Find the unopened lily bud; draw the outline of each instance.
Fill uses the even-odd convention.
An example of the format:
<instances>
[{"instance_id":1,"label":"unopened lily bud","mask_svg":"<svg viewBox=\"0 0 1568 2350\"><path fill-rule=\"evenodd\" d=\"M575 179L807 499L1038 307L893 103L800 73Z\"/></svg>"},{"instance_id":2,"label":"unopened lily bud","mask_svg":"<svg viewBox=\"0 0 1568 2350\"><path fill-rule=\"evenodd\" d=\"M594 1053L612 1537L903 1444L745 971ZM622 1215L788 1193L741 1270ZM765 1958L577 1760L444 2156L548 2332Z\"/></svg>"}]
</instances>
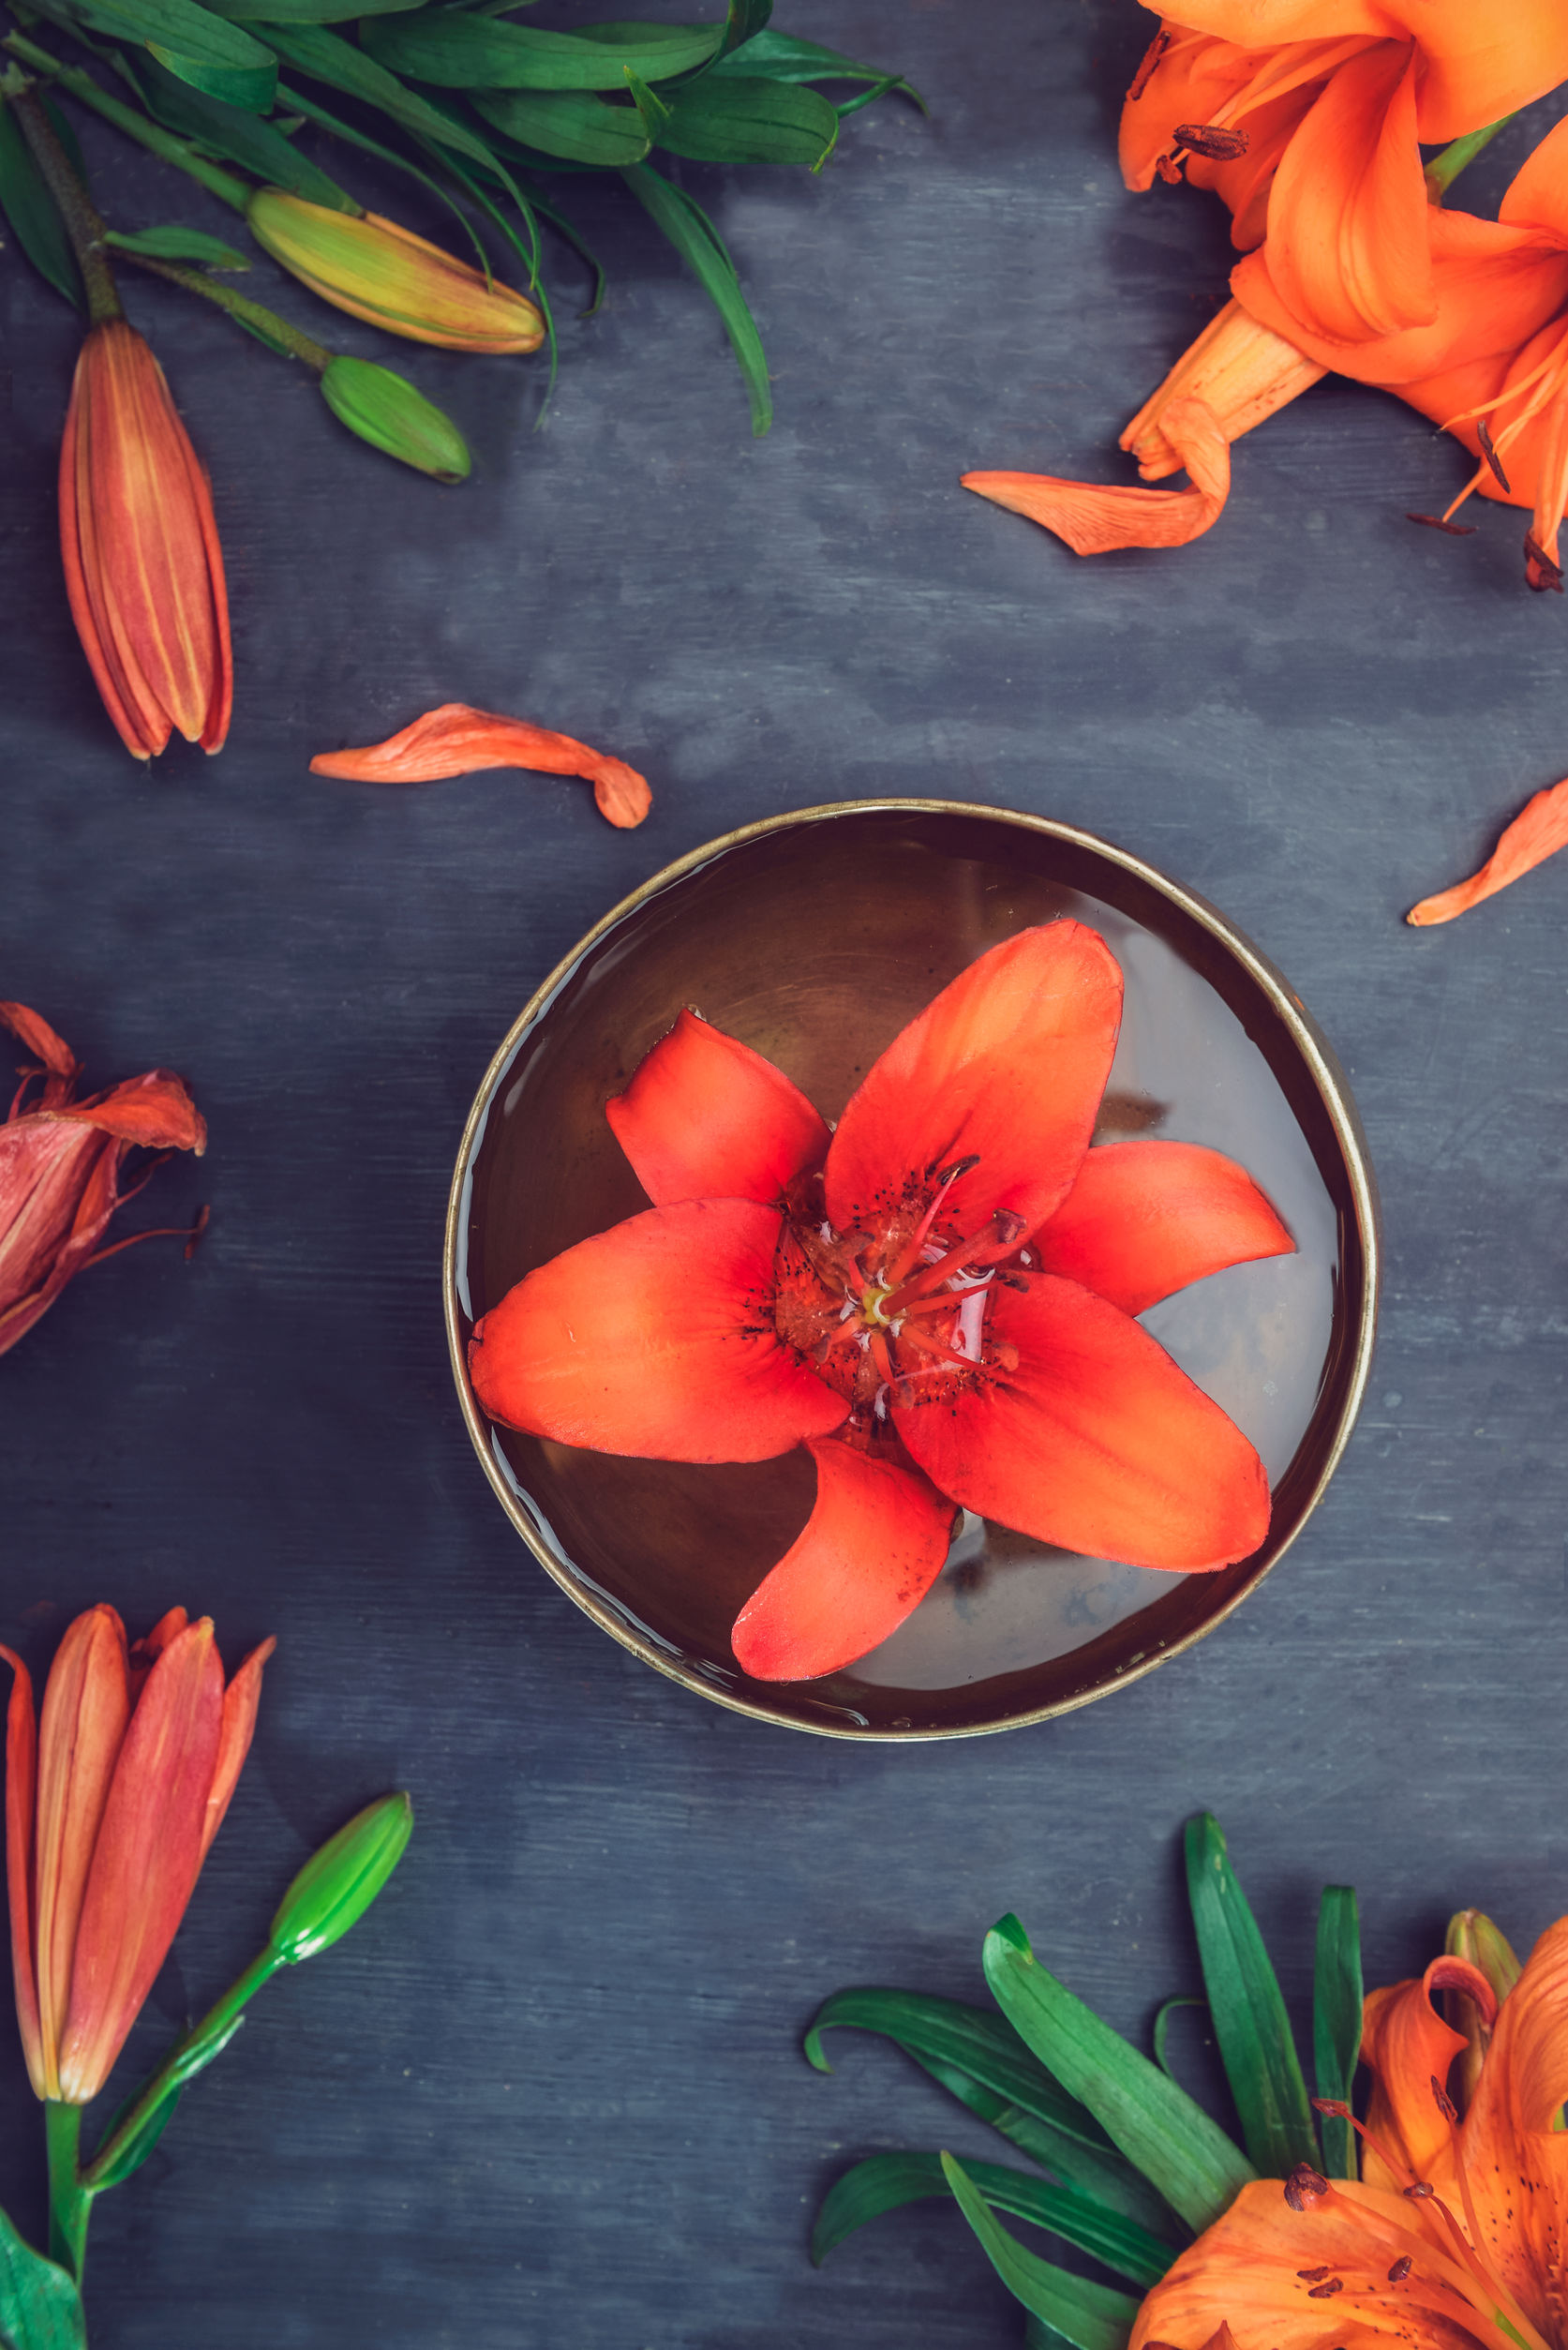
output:
<instances>
[{"instance_id":1,"label":"unopened lily bud","mask_svg":"<svg viewBox=\"0 0 1568 2350\"><path fill-rule=\"evenodd\" d=\"M1482 1911L1466 1908L1451 1917L1445 1938L1445 1954L1464 1959L1475 1968L1491 1986L1499 2005L1513 1988L1523 1970L1515 1951L1496 1924ZM1483 2014L1477 2001L1461 1990L1445 1988L1442 1995L1445 2016L1452 2028L1464 2034L1468 2044L1459 2060L1466 2105L1473 2095L1491 2034L1491 2018Z\"/></svg>"},{"instance_id":2,"label":"unopened lily bud","mask_svg":"<svg viewBox=\"0 0 1568 2350\"><path fill-rule=\"evenodd\" d=\"M392 457L445 483L466 480L471 468L469 450L455 424L404 378L382 366L352 356L336 355L320 379L321 394L337 419L360 438Z\"/></svg>"},{"instance_id":3,"label":"unopened lily bud","mask_svg":"<svg viewBox=\"0 0 1568 2350\"><path fill-rule=\"evenodd\" d=\"M545 335L541 312L521 294L381 216L350 216L266 187L254 194L246 211L252 232L270 255L314 292L341 310L404 337L462 351L489 353L527 353L538 349Z\"/></svg>"},{"instance_id":4,"label":"unopened lily bud","mask_svg":"<svg viewBox=\"0 0 1568 2350\"><path fill-rule=\"evenodd\" d=\"M298 1963L332 1946L358 1921L384 1886L408 1844L412 1825L411 1801L405 1791L379 1798L337 1832L303 1867L288 1889L271 1924L269 1941L272 1951L287 1964Z\"/></svg>"}]
</instances>

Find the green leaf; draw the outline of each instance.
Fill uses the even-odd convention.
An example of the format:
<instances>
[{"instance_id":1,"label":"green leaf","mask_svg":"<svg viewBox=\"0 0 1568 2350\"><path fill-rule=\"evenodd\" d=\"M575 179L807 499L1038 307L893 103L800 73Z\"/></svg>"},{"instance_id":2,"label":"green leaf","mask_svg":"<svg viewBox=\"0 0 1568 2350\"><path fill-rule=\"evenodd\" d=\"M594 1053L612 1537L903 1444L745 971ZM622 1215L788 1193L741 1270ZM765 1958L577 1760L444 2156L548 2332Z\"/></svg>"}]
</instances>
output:
<instances>
[{"instance_id":1,"label":"green leaf","mask_svg":"<svg viewBox=\"0 0 1568 2350\"><path fill-rule=\"evenodd\" d=\"M971 2162L968 2174L993 2204L1063 2238L1147 2289L1165 2274L1175 2255L1172 2248L1085 2197L1007 2166ZM856 2164L833 2184L820 2208L812 2237L811 2256L817 2265L852 2232L882 2213L917 2200L944 2197L950 2192L937 2154L919 2152L895 2152L873 2156Z\"/></svg>"},{"instance_id":2,"label":"green leaf","mask_svg":"<svg viewBox=\"0 0 1568 2350\"><path fill-rule=\"evenodd\" d=\"M458 12L428 10L406 22L373 21L366 26L365 45L371 54L391 70L441 87L554 90L622 90L627 67L646 81L664 80L707 62L717 52L723 28L644 25L605 26L578 34L546 32Z\"/></svg>"},{"instance_id":3,"label":"green leaf","mask_svg":"<svg viewBox=\"0 0 1568 2350\"><path fill-rule=\"evenodd\" d=\"M984 1965L988 1984L1008 2020L1045 2066L1091 2111L1121 2151L1189 2224L1200 2231L1217 2220L1256 2172L1230 2137L1182 2090L1036 1961L1022 1925L1009 1914L985 1938Z\"/></svg>"},{"instance_id":4,"label":"green leaf","mask_svg":"<svg viewBox=\"0 0 1568 2350\"><path fill-rule=\"evenodd\" d=\"M747 42L755 38L769 24L772 11L773 0L730 0L718 54L722 57L729 54Z\"/></svg>"},{"instance_id":5,"label":"green leaf","mask_svg":"<svg viewBox=\"0 0 1568 2350\"><path fill-rule=\"evenodd\" d=\"M82 311L86 304L79 271L64 223L8 105L0 100L0 208L28 261L67 301Z\"/></svg>"},{"instance_id":6,"label":"green leaf","mask_svg":"<svg viewBox=\"0 0 1568 2350\"><path fill-rule=\"evenodd\" d=\"M306 119L363 151L372 154L412 179L447 206L470 240L481 271L489 272L488 258L466 213L436 178L400 153L382 143L318 103L279 82L279 99L299 111Z\"/></svg>"},{"instance_id":7,"label":"green leaf","mask_svg":"<svg viewBox=\"0 0 1568 2350\"><path fill-rule=\"evenodd\" d=\"M1328 1885L1322 1890L1318 1919L1314 1978L1314 2058L1317 2093L1322 2097L1350 2103L1362 2034L1364 1997L1357 1902L1353 1888ZM1326 2173L1332 2178L1354 2179L1358 2175L1353 2131L1349 2121L1329 2116L1319 2117Z\"/></svg>"},{"instance_id":8,"label":"green leaf","mask_svg":"<svg viewBox=\"0 0 1568 2350\"><path fill-rule=\"evenodd\" d=\"M599 167L622 168L642 160L650 150L650 136L635 108L610 105L591 92L474 91L470 101L488 123L539 154Z\"/></svg>"},{"instance_id":9,"label":"green leaf","mask_svg":"<svg viewBox=\"0 0 1568 2350\"><path fill-rule=\"evenodd\" d=\"M909 2051L915 2061L940 2086L1040 2166L1091 2199L1160 2238L1169 2237L1177 2224L1163 2200L1113 2147L1091 2147L1015 2106L956 2068L947 2066Z\"/></svg>"},{"instance_id":10,"label":"green leaf","mask_svg":"<svg viewBox=\"0 0 1568 2350\"><path fill-rule=\"evenodd\" d=\"M1164 2001L1157 2012L1153 2026L1152 2038L1155 2061L1172 2080L1176 2077L1167 2057L1166 2046L1170 2016L1173 2010L1184 2007L1206 2007L1208 2001L1195 1995L1176 1995Z\"/></svg>"},{"instance_id":11,"label":"green leaf","mask_svg":"<svg viewBox=\"0 0 1568 2350\"><path fill-rule=\"evenodd\" d=\"M928 111L918 93L901 76L889 76L887 69L850 58L832 50L769 27L751 37L741 50L724 54L709 70L717 73L764 76L780 82L805 82L832 80L881 83L890 81L924 111Z\"/></svg>"},{"instance_id":12,"label":"green leaf","mask_svg":"<svg viewBox=\"0 0 1568 2350\"><path fill-rule=\"evenodd\" d=\"M696 202L666 181L646 162L620 172L621 179L695 274L718 309L742 373L750 399L754 436L765 435L772 420L772 402L761 337L739 288L737 273L713 226Z\"/></svg>"},{"instance_id":13,"label":"green leaf","mask_svg":"<svg viewBox=\"0 0 1568 2350\"><path fill-rule=\"evenodd\" d=\"M237 164L266 184L333 209L356 213L360 207L336 182L300 153L276 125L194 91L150 58L124 59L124 70L148 112L166 128L189 141L216 157Z\"/></svg>"},{"instance_id":14,"label":"green leaf","mask_svg":"<svg viewBox=\"0 0 1568 2350\"><path fill-rule=\"evenodd\" d=\"M7 2215L0 2210L0 2333L14 2350L85 2350L86 2340L82 2300L75 2283L63 2268L27 2245Z\"/></svg>"},{"instance_id":15,"label":"green leaf","mask_svg":"<svg viewBox=\"0 0 1568 2350\"><path fill-rule=\"evenodd\" d=\"M247 32L191 0L36 0L37 12L75 30L84 24L112 38L127 40L144 48L180 80L212 97L254 113L263 113L272 103L276 86L276 58Z\"/></svg>"},{"instance_id":16,"label":"green leaf","mask_svg":"<svg viewBox=\"0 0 1568 2350\"><path fill-rule=\"evenodd\" d=\"M416 137L428 138L489 166L494 162L483 140L404 85L371 55L323 26L300 24L279 25L269 23L264 29L280 57L305 74L372 106Z\"/></svg>"},{"instance_id":17,"label":"green leaf","mask_svg":"<svg viewBox=\"0 0 1568 2350\"><path fill-rule=\"evenodd\" d=\"M425 0L206 0L215 11L233 21L265 20L281 22L334 23L374 15L413 9L425 5Z\"/></svg>"},{"instance_id":18,"label":"green leaf","mask_svg":"<svg viewBox=\"0 0 1568 2350\"><path fill-rule=\"evenodd\" d=\"M1005 2285L1029 2312L1061 2334L1077 2350L1126 2350L1139 2303L1127 2295L1073 2275L1032 2253L1001 2227L963 2165L945 2151L939 2158L945 2177L964 2215Z\"/></svg>"},{"instance_id":19,"label":"green leaf","mask_svg":"<svg viewBox=\"0 0 1568 2350\"><path fill-rule=\"evenodd\" d=\"M793 165L819 170L836 143L839 127L838 111L814 89L762 79L706 78L673 90L669 120L655 134L658 145L685 158L726 163Z\"/></svg>"},{"instance_id":20,"label":"green leaf","mask_svg":"<svg viewBox=\"0 0 1568 2350\"><path fill-rule=\"evenodd\" d=\"M671 119L673 108L628 67L625 70L625 82L645 132L650 141L658 137Z\"/></svg>"},{"instance_id":21,"label":"green leaf","mask_svg":"<svg viewBox=\"0 0 1568 2350\"><path fill-rule=\"evenodd\" d=\"M1283 2178L1301 2162L1317 2164L1320 2158L1310 2106L1283 1999L1262 1939L1230 1862L1223 1834L1214 1816L1205 1812L1187 1820L1185 1836L1187 1890L1216 2038L1241 2124L1248 2156L1262 2176Z\"/></svg>"},{"instance_id":22,"label":"green leaf","mask_svg":"<svg viewBox=\"0 0 1568 2350\"><path fill-rule=\"evenodd\" d=\"M113 247L178 262L190 262L212 269L245 271L252 266L247 257L204 232L179 224L167 224L134 232L107 231L106 242Z\"/></svg>"}]
</instances>

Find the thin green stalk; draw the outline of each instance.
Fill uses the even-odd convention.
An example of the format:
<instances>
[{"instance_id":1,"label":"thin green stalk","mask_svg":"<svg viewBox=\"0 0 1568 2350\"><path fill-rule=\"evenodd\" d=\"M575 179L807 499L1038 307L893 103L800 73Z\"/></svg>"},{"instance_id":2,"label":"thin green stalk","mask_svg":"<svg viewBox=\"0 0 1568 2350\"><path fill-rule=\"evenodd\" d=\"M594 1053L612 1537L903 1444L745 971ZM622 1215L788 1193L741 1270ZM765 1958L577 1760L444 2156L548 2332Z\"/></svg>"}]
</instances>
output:
<instances>
[{"instance_id":1,"label":"thin green stalk","mask_svg":"<svg viewBox=\"0 0 1568 2350\"><path fill-rule=\"evenodd\" d=\"M82 274L91 322L96 325L125 317L105 246L106 226L71 162L33 84L12 67L4 78L23 83L20 88L7 88L5 95L64 224Z\"/></svg>"},{"instance_id":2,"label":"thin green stalk","mask_svg":"<svg viewBox=\"0 0 1568 2350\"><path fill-rule=\"evenodd\" d=\"M109 2139L96 2150L92 2161L82 2174L82 2185L92 2193L112 2169L117 2157L190 2075L208 2060L208 2048L215 2055L254 1994L287 1962L269 1945L261 1951L196 2027L182 2036Z\"/></svg>"},{"instance_id":3,"label":"thin green stalk","mask_svg":"<svg viewBox=\"0 0 1568 2350\"><path fill-rule=\"evenodd\" d=\"M202 272L121 247L119 257L217 306L268 344L321 374L330 366L336 354L268 308Z\"/></svg>"},{"instance_id":4,"label":"thin green stalk","mask_svg":"<svg viewBox=\"0 0 1568 2350\"><path fill-rule=\"evenodd\" d=\"M49 2174L50 2227L49 2253L81 2284L84 2264L86 2238L94 2193L85 2183L79 2169L79 2148L82 2108L79 2105L46 2099L44 2106Z\"/></svg>"},{"instance_id":5,"label":"thin green stalk","mask_svg":"<svg viewBox=\"0 0 1568 2350\"><path fill-rule=\"evenodd\" d=\"M1430 202L1441 204L1446 192L1457 176L1516 116L1510 113L1487 126L1454 141L1425 170L1425 179Z\"/></svg>"},{"instance_id":6,"label":"thin green stalk","mask_svg":"<svg viewBox=\"0 0 1568 2350\"><path fill-rule=\"evenodd\" d=\"M252 191L249 186L200 154L193 145L171 133L141 112L103 91L86 71L64 64L22 33L13 32L0 38L0 44L157 156L187 172L218 198L244 215Z\"/></svg>"}]
</instances>

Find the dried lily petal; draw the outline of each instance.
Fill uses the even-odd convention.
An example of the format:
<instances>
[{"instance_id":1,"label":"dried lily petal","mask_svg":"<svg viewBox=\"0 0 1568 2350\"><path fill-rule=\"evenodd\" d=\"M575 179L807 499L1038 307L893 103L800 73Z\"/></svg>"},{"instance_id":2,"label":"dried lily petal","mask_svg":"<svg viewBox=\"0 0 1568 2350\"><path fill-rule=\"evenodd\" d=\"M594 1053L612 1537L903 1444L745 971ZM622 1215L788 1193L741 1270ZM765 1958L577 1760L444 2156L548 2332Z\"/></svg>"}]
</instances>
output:
<instances>
[{"instance_id":1,"label":"dried lily petal","mask_svg":"<svg viewBox=\"0 0 1568 2350\"><path fill-rule=\"evenodd\" d=\"M421 716L399 733L374 746L314 756L310 771L334 778L398 783L441 780L478 771L508 767L580 777L592 783L599 810L616 827L628 830L641 823L651 807L651 793L644 777L634 769L575 740L516 718L484 711L451 702Z\"/></svg>"},{"instance_id":2,"label":"dried lily petal","mask_svg":"<svg viewBox=\"0 0 1568 2350\"><path fill-rule=\"evenodd\" d=\"M1451 921L1486 898L1498 893L1568 844L1568 779L1537 793L1515 820L1504 830L1489 861L1471 877L1418 904L1405 918L1411 926L1428 926Z\"/></svg>"},{"instance_id":3,"label":"dried lily petal","mask_svg":"<svg viewBox=\"0 0 1568 2350\"><path fill-rule=\"evenodd\" d=\"M78 1066L66 1044L36 1012L20 1004L0 1001L0 1021L38 1055L42 1067L26 1070L0 1133L0 1353L4 1353L30 1329L75 1274L107 1252L97 1246L116 1209L132 1194L119 1189L121 1163L128 1147L204 1152L206 1129L182 1080L166 1070L154 1070L77 1103L73 1100ZM39 1075L46 1082L32 1107L23 1107L30 1087Z\"/></svg>"}]
</instances>

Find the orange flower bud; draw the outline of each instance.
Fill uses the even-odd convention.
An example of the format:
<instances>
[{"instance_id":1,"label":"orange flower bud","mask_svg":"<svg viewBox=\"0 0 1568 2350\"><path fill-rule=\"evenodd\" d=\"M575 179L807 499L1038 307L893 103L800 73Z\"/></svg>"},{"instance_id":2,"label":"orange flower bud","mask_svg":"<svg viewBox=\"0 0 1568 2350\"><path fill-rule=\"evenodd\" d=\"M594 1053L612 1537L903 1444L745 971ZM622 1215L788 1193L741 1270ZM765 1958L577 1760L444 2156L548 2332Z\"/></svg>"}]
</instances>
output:
<instances>
[{"instance_id":1,"label":"orange flower bud","mask_svg":"<svg viewBox=\"0 0 1568 2350\"><path fill-rule=\"evenodd\" d=\"M101 2089L165 1956L228 1805L251 1741L262 1669L275 1644L269 1639L248 1655L226 1687L210 1622L175 1608L132 1650L115 1609L100 1605L70 1624L52 1669L37 1723L30 1677L17 1655L0 1647L14 1675L7 1731L7 1849L13 1966L20 2028L32 2086L38 2097L82 2105Z\"/></svg>"},{"instance_id":2,"label":"orange flower bud","mask_svg":"<svg viewBox=\"0 0 1568 2350\"><path fill-rule=\"evenodd\" d=\"M121 318L92 326L79 359L61 453L60 506L63 560L73 620L108 712L133 756L144 759L163 749L173 728L212 754L223 746L231 718L232 672L225 581L208 481L175 410L163 371L142 337Z\"/></svg>"},{"instance_id":3,"label":"orange flower bud","mask_svg":"<svg viewBox=\"0 0 1568 2350\"><path fill-rule=\"evenodd\" d=\"M534 305L511 289L379 215L351 216L266 187L252 197L246 214L253 234L272 257L328 304L396 335L444 347L483 353L528 353L537 349L545 337L543 318Z\"/></svg>"}]
</instances>

